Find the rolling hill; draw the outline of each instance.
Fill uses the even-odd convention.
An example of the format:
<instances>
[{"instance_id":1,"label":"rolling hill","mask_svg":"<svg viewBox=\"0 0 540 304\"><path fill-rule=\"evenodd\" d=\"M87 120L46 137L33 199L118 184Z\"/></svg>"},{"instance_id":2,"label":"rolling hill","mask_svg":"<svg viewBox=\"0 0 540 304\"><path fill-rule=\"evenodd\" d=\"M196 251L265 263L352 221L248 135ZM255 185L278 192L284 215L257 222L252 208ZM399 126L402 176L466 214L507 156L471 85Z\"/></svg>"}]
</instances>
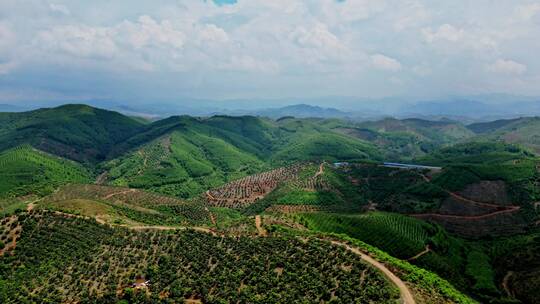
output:
<instances>
[{"instance_id":1,"label":"rolling hill","mask_svg":"<svg viewBox=\"0 0 540 304\"><path fill-rule=\"evenodd\" d=\"M56 155L82 162L90 162L95 163L106 159L116 144L125 140L142 129L142 124L132 119L118 113L99 109L84 105L66 105L55 108L50 108L18 113L0 113L0 151L24 144L28 144L40 150Z\"/></svg>"},{"instance_id":2,"label":"rolling hill","mask_svg":"<svg viewBox=\"0 0 540 304\"><path fill-rule=\"evenodd\" d=\"M533 150L536 119L523 119L465 126L457 122L414 119L390 119L360 123L335 119L282 117L276 120L251 116L173 117L151 122L141 122L120 114L81 105L66 106L20 113L0 113L0 253L0 299L7 303L31 300L37 302L103 301L220 303L235 298L247 302L295 302L302 293L306 302L353 302L394 303L400 296L405 303L475 303L466 294L483 303L529 303L537 281L530 278L539 270L535 263L540 201L540 162ZM385 165L388 160L405 161L442 167L410 170ZM385 267L395 278L385 276L363 263ZM521 134L518 141L505 143L507 134ZM404 292L415 296L410 302Z\"/></svg>"},{"instance_id":3,"label":"rolling hill","mask_svg":"<svg viewBox=\"0 0 540 304\"><path fill-rule=\"evenodd\" d=\"M31 194L44 195L53 191L59 186L66 183L82 183L91 182L93 174L81 165L37 150L28 145L25 145L10 149L0 152L0 198L5 197L10 197L27 195Z\"/></svg>"},{"instance_id":4,"label":"rolling hill","mask_svg":"<svg viewBox=\"0 0 540 304\"><path fill-rule=\"evenodd\" d=\"M343 160L378 159L377 149L368 143L336 133L327 128L319 126L314 121L289 118L276 121L248 116L238 117L218 116L198 119L184 116L171 118L153 123L144 131L127 140L120 148L130 152L103 164L103 168L107 171L107 181L113 185L134 187L186 198L195 196L210 188L216 187L229 181L274 167L297 161Z\"/></svg>"},{"instance_id":5,"label":"rolling hill","mask_svg":"<svg viewBox=\"0 0 540 304\"><path fill-rule=\"evenodd\" d=\"M509 120L500 120L491 122L472 124L467 127L477 133L479 138L489 141L501 141L507 143L522 145L531 149L536 153L540 153L540 117L528 117Z\"/></svg>"},{"instance_id":6,"label":"rolling hill","mask_svg":"<svg viewBox=\"0 0 540 304\"><path fill-rule=\"evenodd\" d=\"M428 153L441 146L448 145L465 140L473 136L475 134L459 122L449 121L431 121L419 119L406 119L400 120L392 118L388 118L382 120L355 124L339 122L331 122L332 128L341 133L370 142L377 146L384 154L387 160L411 159Z\"/></svg>"}]
</instances>

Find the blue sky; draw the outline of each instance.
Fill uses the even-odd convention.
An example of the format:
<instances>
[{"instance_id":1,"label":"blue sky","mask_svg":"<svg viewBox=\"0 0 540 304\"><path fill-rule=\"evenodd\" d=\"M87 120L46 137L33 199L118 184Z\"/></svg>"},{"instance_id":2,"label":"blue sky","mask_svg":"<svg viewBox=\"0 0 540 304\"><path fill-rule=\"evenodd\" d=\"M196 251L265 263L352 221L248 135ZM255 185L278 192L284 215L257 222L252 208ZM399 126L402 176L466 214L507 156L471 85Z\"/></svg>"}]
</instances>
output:
<instances>
[{"instance_id":1,"label":"blue sky","mask_svg":"<svg viewBox=\"0 0 540 304\"><path fill-rule=\"evenodd\" d=\"M536 58L540 51L540 4L536 1L455 0L451 1L404 0L313 0L309 1L289 0L140 1L136 0L93 1L1 0L0 5L0 102L21 102L35 100L62 100L71 101L95 99L126 100L180 100L184 97L218 99L241 98L273 98L339 96L377 97L394 96L413 96L429 98L457 95L504 93L523 95L540 95L540 61Z\"/></svg>"}]
</instances>

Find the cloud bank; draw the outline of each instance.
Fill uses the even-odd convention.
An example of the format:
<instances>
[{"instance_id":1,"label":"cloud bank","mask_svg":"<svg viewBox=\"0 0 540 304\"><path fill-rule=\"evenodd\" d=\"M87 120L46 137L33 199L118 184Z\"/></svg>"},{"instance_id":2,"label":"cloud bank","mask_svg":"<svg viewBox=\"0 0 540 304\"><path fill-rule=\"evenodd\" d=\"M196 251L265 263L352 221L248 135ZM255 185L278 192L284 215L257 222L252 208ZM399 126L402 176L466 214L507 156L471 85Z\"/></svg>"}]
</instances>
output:
<instances>
[{"instance_id":1,"label":"cloud bank","mask_svg":"<svg viewBox=\"0 0 540 304\"><path fill-rule=\"evenodd\" d=\"M488 0L469 1L385 0L320 0L316 1L272 0L205 1L201 0L157 1L83 1L5 0L0 3L0 101L36 99L36 93L68 99L90 98L128 100L180 100L186 96L202 98L280 98L292 96L310 97L336 95L369 97L418 95L423 97L501 92L528 95L540 94L540 63L536 57L540 49L540 5L534 1L506 1L495 4Z\"/></svg>"}]
</instances>

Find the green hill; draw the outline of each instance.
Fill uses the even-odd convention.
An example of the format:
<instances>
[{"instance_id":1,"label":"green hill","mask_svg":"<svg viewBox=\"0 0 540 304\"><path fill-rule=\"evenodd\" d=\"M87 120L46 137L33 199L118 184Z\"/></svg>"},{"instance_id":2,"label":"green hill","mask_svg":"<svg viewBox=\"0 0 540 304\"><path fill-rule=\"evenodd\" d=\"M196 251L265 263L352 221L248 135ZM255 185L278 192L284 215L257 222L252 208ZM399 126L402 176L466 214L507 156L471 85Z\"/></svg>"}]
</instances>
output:
<instances>
[{"instance_id":1,"label":"green hill","mask_svg":"<svg viewBox=\"0 0 540 304\"><path fill-rule=\"evenodd\" d=\"M0 302L7 303L30 301L55 303L66 302L100 302L115 303L122 300L132 303L154 303L158 302L181 303L189 301L203 303L295 303L299 302L316 303L340 302L345 303L396 303L400 293L379 272L368 266L352 252L326 241L311 239L306 242L293 236L272 236L263 238L214 236L209 233L186 231L169 232L150 230L140 232L98 224L93 221L41 212L21 215L3 221L1 227L16 239L16 247L9 250L14 254L8 258L0 258Z\"/></svg>"},{"instance_id":2,"label":"green hill","mask_svg":"<svg viewBox=\"0 0 540 304\"><path fill-rule=\"evenodd\" d=\"M216 116L208 118L183 117L174 117L153 123L144 131L130 138L116 149L130 151L129 153L105 163L102 167L108 171L108 182L114 185L135 187L185 198L191 197L235 179L291 162L317 160L341 160L378 158L377 150L371 144L338 134L309 120L288 119L277 122L248 116L240 117Z\"/></svg>"},{"instance_id":3,"label":"green hill","mask_svg":"<svg viewBox=\"0 0 540 304\"><path fill-rule=\"evenodd\" d=\"M83 162L96 162L106 159L114 146L141 130L143 124L118 113L99 109L84 105L66 105L62 107L42 109L28 112L14 113L0 113L0 151L24 144L29 144L43 151L56 155Z\"/></svg>"},{"instance_id":4,"label":"green hill","mask_svg":"<svg viewBox=\"0 0 540 304\"><path fill-rule=\"evenodd\" d=\"M472 142L462 143L438 149L427 155L416 159L417 162L431 165L442 166L450 164L495 164L507 161L531 158L535 158L535 154L519 145L513 144L507 144L500 142L480 141L482 142Z\"/></svg>"},{"instance_id":5,"label":"green hill","mask_svg":"<svg viewBox=\"0 0 540 304\"><path fill-rule=\"evenodd\" d=\"M338 134L312 120L286 119L278 121L248 116L237 117L219 116L200 118L177 116L150 123L143 123L115 112L107 111L83 105L66 105L60 107L20 113L0 113L0 151L26 144L48 153L83 163L91 170L107 170L107 181L112 185L135 187L185 198L191 197L235 179L286 163L307 160L340 160L377 158L377 149L365 142Z\"/></svg>"},{"instance_id":6,"label":"green hill","mask_svg":"<svg viewBox=\"0 0 540 304\"><path fill-rule=\"evenodd\" d=\"M491 261L481 247L469 244L463 240L449 235L439 226L434 225L412 218L396 214L376 212L364 213L366 214L353 215L318 213L310 213L297 215L298 220L311 229L322 232L343 234L376 247L394 256L434 272L447 279L462 290L467 290L489 301L493 295L501 296L495 283L495 275L491 268Z\"/></svg>"},{"instance_id":7,"label":"green hill","mask_svg":"<svg viewBox=\"0 0 540 304\"><path fill-rule=\"evenodd\" d=\"M92 181L92 174L87 170L77 163L44 153L26 145L0 152L0 197L13 196L20 196L30 194L34 194L43 195L51 192L57 187L66 183L86 183Z\"/></svg>"},{"instance_id":8,"label":"green hill","mask_svg":"<svg viewBox=\"0 0 540 304\"><path fill-rule=\"evenodd\" d=\"M498 120L487 122L474 123L467 125L467 128L478 134L483 134L492 132L511 124L518 122L523 120L523 118L518 118L514 119L506 119Z\"/></svg>"},{"instance_id":9,"label":"green hill","mask_svg":"<svg viewBox=\"0 0 540 304\"><path fill-rule=\"evenodd\" d=\"M143 188L156 192L187 198L201 193L210 188L216 187L228 181L242 177L262 170L267 167L263 161L253 154L242 150L229 142L217 137L212 137L206 132L197 130L197 126L190 126L169 132L161 137L139 147L130 153L107 163L103 166L108 172L108 180L113 185Z\"/></svg>"},{"instance_id":10,"label":"green hill","mask_svg":"<svg viewBox=\"0 0 540 304\"><path fill-rule=\"evenodd\" d=\"M501 120L492 122L473 124L468 126L468 128L474 131L478 134L478 137L484 140L495 141L500 141L511 144L519 144L529 148L538 153L540 153L540 117L530 117L526 118L522 118L510 120Z\"/></svg>"},{"instance_id":11,"label":"green hill","mask_svg":"<svg viewBox=\"0 0 540 304\"><path fill-rule=\"evenodd\" d=\"M424 155L432 151L441 146L452 144L463 140L472 137L474 133L458 122L448 121L431 121L419 119L404 119L402 120L391 118L376 121L357 123L357 124L332 121L329 122L333 129L344 134L357 138L368 141L374 144L382 151L384 151L384 155L387 160L405 160Z\"/></svg>"}]
</instances>

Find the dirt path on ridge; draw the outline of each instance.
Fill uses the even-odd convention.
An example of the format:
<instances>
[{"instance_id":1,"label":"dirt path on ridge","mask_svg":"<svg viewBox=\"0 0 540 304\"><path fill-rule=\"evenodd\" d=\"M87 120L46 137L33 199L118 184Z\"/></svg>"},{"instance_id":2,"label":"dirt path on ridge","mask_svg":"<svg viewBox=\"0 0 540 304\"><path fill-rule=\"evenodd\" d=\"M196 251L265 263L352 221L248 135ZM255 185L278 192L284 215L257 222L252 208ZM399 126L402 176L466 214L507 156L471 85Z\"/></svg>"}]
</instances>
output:
<instances>
[{"instance_id":1,"label":"dirt path on ridge","mask_svg":"<svg viewBox=\"0 0 540 304\"><path fill-rule=\"evenodd\" d=\"M417 218L433 217L438 218L445 219L456 219L473 220L477 220L489 218L499 215L509 213L513 213L519 211L520 209L519 207L515 206L516 208L498 211L486 214L473 216L457 215L449 215L434 213L414 214L410 214L408 215Z\"/></svg>"},{"instance_id":2,"label":"dirt path on ridge","mask_svg":"<svg viewBox=\"0 0 540 304\"><path fill-rule=\"evenodd\" d=\"M324 162L319 165L319 169L314 176L314 178L315 178L323 174L324 172L324 166L325 162Z\"/></svg>"},{"instance_id":3,"label":"dirt path on ridge","mask_svg":"<svg viewBox=\"0 0 540 304\"><path fill-rule=\"evenodd\" d=\"M421 252L414 256L406 260L408 261L412 261L417 259L426 254L430 252L431 250L429 246L430 245L426 245L425 249Z\"/></svg>"},{"instance_id":4,"label":"dirt path on ridge","mask_svg":"<svg viewBox=\"0 0 540 304\"><path fill-rule=\"evenodd\" d=\"M381 271L388 280L389 280L399 289L400 293L401 300L403 304L416 304L413 296L410 290L402 280L393 273L383 264L377 261L370 256L362 252L357 248L356 248L344 243L336 241L331 241L331 243L340 246L344 247L348 250L361 257L362 260L376 268Z\"/></svg>"},{"instance_id":5,"label":"dirt path on ridge","mask_svg":"<svg viewBox=\"0 0 540 304\"><path fill-rule=\"evenodd\" d=\"M108 172L109 171L106 171L102 173L96 178L95 184L98 185L103 185L105 182L107 178Z\"/></svg>"},{"instance_id":6,"label":"dirt path on ridge","mask_svg":"<svg viewBox=\"0 0 540 304\"><path fill-rule=\"evenodd\" d=\"M255 223L259 236L266 236L267 234L266 230L262 227L262 222L261 217L260 215L256 215L255 218Z\"/></svg>"},{"instance_id":7,"label":"dirt path on ridge","mask_svg":"<svg viewBox=\"0 0 540 304\"><path fill-rule=\"evenodd\" d=\"M403 281L392 272L383 264L379 262L370 256L364 253L357 248L351 246L345 243L333 240L331 243L335 245L341 246L357 255L367 263L381 271L388 280L397 287L400 292L401 302L403 304L416 304L412 293ZM187 230L191 229L199 232L208 233L214 236L218 235L216 232L210 229L202 227L164 226L159 225L151 226L133 226L121 225L119 226L133 230ZM267 233L262 226L262 220L259 214L255 218L256 227L260 236L265 236ZM92 218L56 211L55 214L61 215L66 217L79 218ZM30 202L27 208L31 210L34 206L34 202ZM225 236L222 233L221 236Z\"/></svg>"},{"instance_id":8,"label":"dirt path on ridge","mask_svg":"<svg viewBox=\"0 0 540 304\"><path fill-rule=\"evenodd\" d=\"M215 231L213 231L210 229L202 227L191 226L187 227L173 226L162 226L158 225L152 226L147 226L141 225L143 226L120 226L133 230L160 230L164 231L169 230L189 230L191 229L200 232L209 233L215 236L217 235Z\"/></svg>"},{"instance_id":9,"label":"dirt path on ridge","mask_svg":"<svg viewBox=\"0 0 540 304\"><path fill-rule=\"evenodd\" d=\"M512 292L509 287L509 281L510 277L515 273L511 271L508 271L504 277L502 284L502 286L506 293L509 297L514 297Z\"/></svg>"},{"instance_id":10,"label":"dirt path on ridge","mask_svg":"<svg viewBox=\"0 0 540 304\"><path fill-rule=\"evenodd\" d=\"M110 194L104 197L103 199L108 199L114 196L119 195L126 194L131 192L135 192L137 190L135 189L131 189L123 191Z\"/></svg>"},{"instance_id":11,"label":"dirt path on ridge","mask_svg":"<svg viewBox=\"0 0 540 304\"><path fill-rule=\"evenodd\" d=\"M519 211L521 207L513 205L509 206L503 206L495 204L487 203L480 202L469 199L457 193L441 188L442 190L455 199L462 202L482 207L493 208L499 209L504 208L501 210L486 214L473 216L457 215L448 215L435 213L419 214L411 214L411 216L416 217L422 217L431 216L441 218L466 219L475 220L488 218L502 214L511 213ZM424 181L430 183L431 181L428 177L423 174L420 174Z\"/></svg>"}]
</instances>

